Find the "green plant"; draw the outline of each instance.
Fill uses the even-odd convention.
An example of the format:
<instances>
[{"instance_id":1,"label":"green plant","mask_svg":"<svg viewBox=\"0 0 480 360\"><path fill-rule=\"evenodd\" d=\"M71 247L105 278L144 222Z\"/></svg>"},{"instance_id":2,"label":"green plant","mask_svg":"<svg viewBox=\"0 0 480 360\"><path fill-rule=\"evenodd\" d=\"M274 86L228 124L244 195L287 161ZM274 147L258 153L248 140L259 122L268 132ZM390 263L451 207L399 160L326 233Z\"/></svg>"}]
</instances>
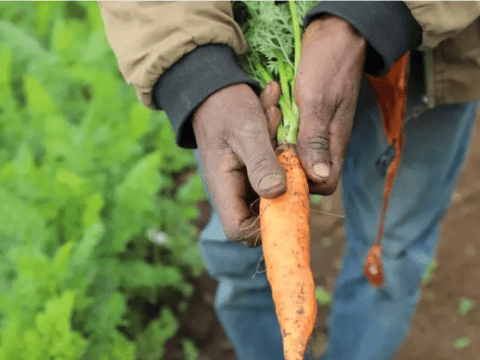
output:
<instances>
[{"instance_id":1,"label":"green plant","mask_svg":"<svg viewBox=\"0 0 480 360\"><path fill-rule=\"evenodd\" d=\"M433 259L427 267L424 273L423 278L422 280L424 284L429 284L432 280L432 276L434 271L437 267L438 265L435 259Z\"/></svg>"},{"instance_id":2,"label":"green plant","mask_svg":"<svg viewBox=\"0 0 480 360\"><path fill-rule=\"evenodd\" d=\"M316 299L319 305L329 305L332 303L333 297L331 292L327 290L322 286L316 286Z\"/></svg>"},{"instance_id":3,"label":"green plant","mask_svg":"<svg viewBox=\"0 0 480 360\"><path fill-rule=\"evenodd\" d=\"M469 338L467 337L464 337L460 338L454 339L453 346L456 350L460 350L468 348L470 344Z\"/></svg>"},{"instance_id":4,"label":"green plant","mask_svg":"<svg viewBox=\"0 0 480 360\"><path fill-rule=\"evenodd\" d=\"M476 305L476 304L475 300L463 297L459 299L459 300L457 312L460 316L466 316Z\"/></svg>"},{"instance_id":5,"label":"green plant","mask_svg":"<svg viewBox=\"0 0 480 360\"><path fill-rule=\"evenodd\" d=\"M165 113L151 111L143 107L119 73L117 62L107 43L98 7L95 2L9 2L0 4L0 284L0 359L36 360L69 359L157 360L163 357L163 343L177 333L178 322L174 314L178 309L162 305L169 297L188 298L194 290L188 279L201 274L203 266L196 247L197 230L189 223L198 216L197 201L205 197L199 176L195 175L178 189L174 185L174 177L183 170L195 168L192 152L175 147L173 131ZM186 343L186 351L193 353L193 343ZM161 234L166 241L156 242Z\"/></svg>"}]
</instances>

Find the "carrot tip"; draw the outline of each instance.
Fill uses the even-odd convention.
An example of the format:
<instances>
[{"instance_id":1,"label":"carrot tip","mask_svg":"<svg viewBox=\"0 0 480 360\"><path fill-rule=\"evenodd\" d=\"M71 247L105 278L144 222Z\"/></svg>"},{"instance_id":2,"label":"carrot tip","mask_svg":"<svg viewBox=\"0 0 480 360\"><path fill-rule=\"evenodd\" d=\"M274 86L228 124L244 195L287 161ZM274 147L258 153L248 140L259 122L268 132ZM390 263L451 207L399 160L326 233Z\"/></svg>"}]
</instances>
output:
<instances>
[{"instance_id":1,"label":"carrot tip","mask_svg":"<svg viewBox=\"0 0 480 360\"><path fill-rule=\"evenodd\" d=\"M370 250L367 256L365 263L364 272L367 278L373 287L380 287L384 285L384 281L383 268L381 260L381 247L378 245L373 245Z\"/></svg>"}]
</instances>

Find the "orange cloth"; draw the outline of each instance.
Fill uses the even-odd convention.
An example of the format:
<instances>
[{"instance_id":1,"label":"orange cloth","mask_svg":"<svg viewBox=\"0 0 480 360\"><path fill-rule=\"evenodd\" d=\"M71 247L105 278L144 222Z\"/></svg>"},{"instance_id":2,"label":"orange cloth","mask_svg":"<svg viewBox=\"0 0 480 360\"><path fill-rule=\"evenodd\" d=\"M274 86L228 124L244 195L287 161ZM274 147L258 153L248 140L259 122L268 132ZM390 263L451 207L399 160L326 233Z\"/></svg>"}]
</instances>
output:
<instances>
[{"instance_id":1,"label":"orange cloth","mask_svg":"<svg viewBox=\"0 0 480 360\"><path fill-rule=\"evenodd\" d=\"M372 89L381 111L385 131L389 144L395 147L395 157L389 165L386 175L382 209L379 222L377 236L375 243L371 248L365 262L364 272L372 285L378 287L384 285L384 273L381 261L381 240L383 236L384 225L388 202L397 172L400 164L403 136L403 121L406 109L407 91L408 65L409 53L406 53L397 61L387 73L379 77L367 76L369 84Z\"/></svg>"}]
</instances>

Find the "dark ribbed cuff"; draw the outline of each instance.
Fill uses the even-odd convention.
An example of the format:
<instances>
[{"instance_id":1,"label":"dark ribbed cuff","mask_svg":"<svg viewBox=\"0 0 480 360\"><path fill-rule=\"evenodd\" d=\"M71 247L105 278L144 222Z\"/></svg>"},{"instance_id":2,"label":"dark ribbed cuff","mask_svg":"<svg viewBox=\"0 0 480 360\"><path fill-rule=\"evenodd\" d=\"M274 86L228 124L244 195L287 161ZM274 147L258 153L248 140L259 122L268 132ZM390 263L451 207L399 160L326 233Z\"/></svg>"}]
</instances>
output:
<instances>
[{"instance_id":1,"label":"dark ribbed cuff","mask_svg":"<svg viewBox=\"0 0 480 360\"><path fill-rule=\"evenodd\" d=\"M350 23L366 40L369 46L365 66L365 72L372 75L381 75L389 70L393 63L409 50L415 49L422 43L422 28L412 15L407 6L402 1L322 1L305 16L305 26L320 16L328 14L335 15Z\"/></svg>"},{"instance_id":2,"label":"dark ribbed cuff","mask_svg":"<svg viewBox=\"0 0 480 360\"><path fill-rule=\"evenodd\" d=\"M159 78L154 87L153 98L156 105L165 111L173 126L176 136L176 143L183 148L197 148L191 121L191 116L195 109L209 96L224 87L239 83L245 83L251 86L258 95L260 91L260 85L249 77L238 65L236 55L232 49L226 45L212 44L198 47L183 57L173 65Z\"/></svg>"}]
</instances>

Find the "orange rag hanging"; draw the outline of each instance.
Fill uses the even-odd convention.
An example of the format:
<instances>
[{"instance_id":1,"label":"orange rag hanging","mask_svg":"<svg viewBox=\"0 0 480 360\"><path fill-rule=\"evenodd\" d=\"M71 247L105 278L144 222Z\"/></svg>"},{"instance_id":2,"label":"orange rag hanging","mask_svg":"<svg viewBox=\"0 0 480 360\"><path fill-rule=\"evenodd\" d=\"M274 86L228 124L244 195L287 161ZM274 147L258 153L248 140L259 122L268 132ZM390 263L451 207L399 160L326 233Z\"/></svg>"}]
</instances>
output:
<instances>
[{"instance_id":1,"label":"orange rag hanging","mask_svg":"<svg viewBox=\"0 0 480 360\"><path fill-rule=\"evenodd\" d=\"M372 286L379 287L384 285L384 272L381 260L381 240L383 236L385 219L387 210L387 205L399 166L401 156L403 135L402 130L406 106L407 92L408 64L409 53L407 52L398 60L394 64L390 70L385 74L379 77L371 76L367 76L368 81L376 99L381 111L384 127L389 144L395 147L395 155L388 167L386 174L382 209L381 211L376 240L369 252L365 261L364 272Z\"/></svg>"}]
</instances>

